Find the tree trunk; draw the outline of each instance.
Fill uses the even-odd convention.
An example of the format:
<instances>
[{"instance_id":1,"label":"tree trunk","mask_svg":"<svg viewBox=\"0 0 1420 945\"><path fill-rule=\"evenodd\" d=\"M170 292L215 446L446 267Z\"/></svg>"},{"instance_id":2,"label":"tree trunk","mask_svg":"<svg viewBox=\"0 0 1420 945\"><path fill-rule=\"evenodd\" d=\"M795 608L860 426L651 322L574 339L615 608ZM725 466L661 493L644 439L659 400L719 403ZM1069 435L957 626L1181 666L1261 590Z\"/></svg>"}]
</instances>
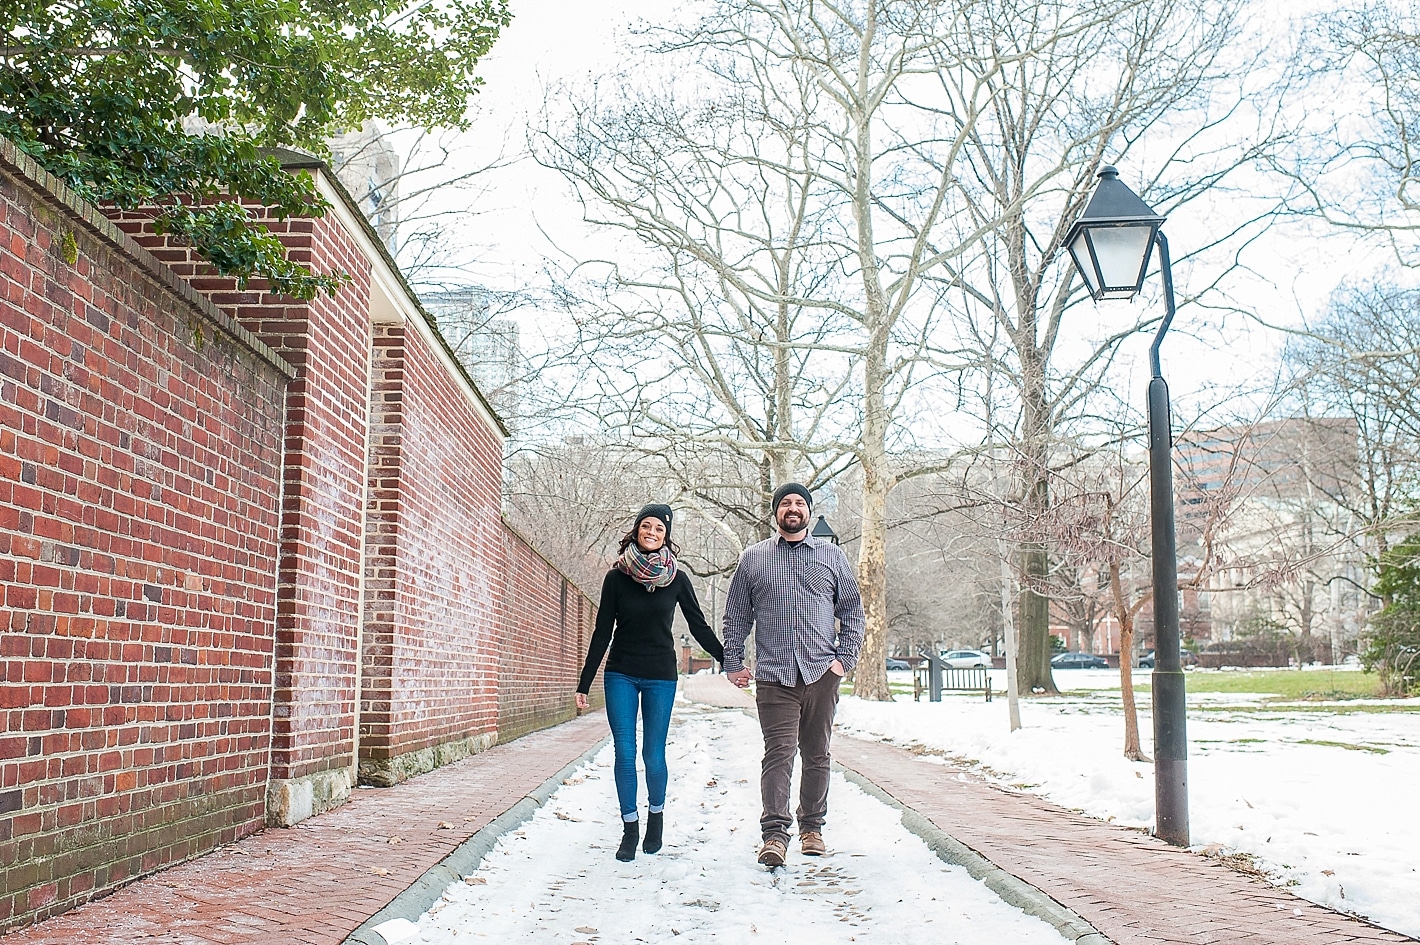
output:
<instances>
[{"instance_id":1,"label":"tree trunk","mask_svg":"<svg viewBox=\"0 0 1420 945\"><path fill-rule=\"evenodd\" d=\"M888 484L875 470L865 464L863 482L860 544L857 574L866 620L864 638L858 666L854 676L854 695L866 699L889 702L892 698L887 681L885 665L888 627L886 593L886 526L885 515Z\"/></svg>"},{"instance_id":2,"label":"tree trunk","mask_svg":"<svg viewBox=\"0 0 1420 945\"><path fill-rule=\"evenodd\" d=\"M1128 606L1123 593L1119 564L1112 561L1109 565L1109 572L1115 615L1121 626L1120 645L1120 671L1125 728L1124 745L1124 756L1131 761L1151 761L1142 751L1139 733L1137 710L1132 683L1132 658L1134 642L1134 611Z\"/></svg>"},{"instance_id":3,"label":"tree trunk","mask_svg":"<svg viewBox=\"0 0 1420 945\"><path fill-rule=\"evenodd\" d=\"M1297 648L1298 670L1304 668L1305 664L1316 659L1316 646L1313 634L1313 627L1315 615L1314 599L1315 589L1315 581L1307 580L1303 582L1299 619L1300 627L1300 637Z\"/></svg>"},{"instance_id":4,"label":"tree trunk","mask_svg":"<svg viewBox=\"0 0 1420 945\"><path fill-rule=\"evenodd\" d=\"M1021 728L1019 709L1019 689L1017 683L1017 674L1018 646L1011 609L1011 574L1004 542L998 542L998 551L1000 555L1000 575L1001 585L1000 592L1007 667L1007 687L1009 730L1013 732Z\"/></svg>"},{"instance_id":5,"label":"tree trunk","mask_svg":"<svg viewBox=\"0 0 1420 945\"><path fill-rule=\"evenodd\" d=\"M1048 599L1041 591L1048 577L1048 552L1043 544L1031 543L1021 549L1022 571L1025 577L1020 596L1020 649L1017 660L1017 674L1018 686L1023 692L1057 694L1059 691L1053 680L1050 664L1051 649L1048 628Z\"/></svg>"},{"instance_id":6,"label":"tree trunk","mask_svg":"<svg viewBox=\"0 0 1420 945\"><path fill-rule=\"evenodd\" d=\"M1044 592L1047 585L1049 565L1048 551L1044 542L1027 542L1020 549L1022 581L1020 600L1019 650L1017 660L1017 685L1023 693L1059 694L1059 690L1054 682L1050 666L1049 601ZM1048 501L1048 484L1044 475L1043 456L1039 464L1032 464L1032 468L1039 471L1033 478L1027 498L1028 513L1033 522L1040 522Z\"/></svg>"},{"instance_id":7,"label":"tree trunk","mask_svg":"<svg viewBox=\"0 0 1420 945\"><path fill-rule=\"evenodd\" d=\"M1050 668L1049 602L1046 593L1049 571L1048 549L1044 537L1047 530L1045 519L1050 503L1049 437L1050 423L1045 393L1045 370L1036 341L1034 299L1022 306L1021 324L1016 340L1020 355L1023 390L1022 421L1022 491L1026 534L1041 538L1022 542L1020 550L1022 582L1019 629L1018 684L1022 692L1058 694Z\"/></svg>"},{"instance_id":8,"label":"tree trunk","mask_svg":"<svg viewBox=\"0 0 1420 945\"><path fill-rule=\"evenodd\" d=\"M886 501L894 483L887 451L887 434L890 416L886 393L889 376L888 351L894 315L883 287L879 249L874 231L872 108L861 108L854 111L855 159L852 168L852 200L858 261L861 267L864 293L863 327L867 335L863 350L863 404L858 456L863 476L860 545L858 576L866 622L860 659L854 680L854 695L864 699L891 701L885 667L888 628L886 592ZM878 10L869 2L861 38L860 63L869 62ZM853 94L860 104L871 99L868 70L860 68Z\"/></svg>"},{"instance_id":9,"label":"tree trunk","mask_svg":"<svg viewBox=\"0 0 1420 945\"><path fill-rule=\"evenodd\" d=\"M859 560L857 574L865 615L864 639L854 680L854 696L877 701L891 701L885 666L888 629L886 567L886 502L895 480L890 476L886 442L888 416L884 394L887 373L886 306L874 280L868 283L867 321L870 326L870 339L864 359L864 406L859 458L862 474Z\"/></svg>"}]
</instances>

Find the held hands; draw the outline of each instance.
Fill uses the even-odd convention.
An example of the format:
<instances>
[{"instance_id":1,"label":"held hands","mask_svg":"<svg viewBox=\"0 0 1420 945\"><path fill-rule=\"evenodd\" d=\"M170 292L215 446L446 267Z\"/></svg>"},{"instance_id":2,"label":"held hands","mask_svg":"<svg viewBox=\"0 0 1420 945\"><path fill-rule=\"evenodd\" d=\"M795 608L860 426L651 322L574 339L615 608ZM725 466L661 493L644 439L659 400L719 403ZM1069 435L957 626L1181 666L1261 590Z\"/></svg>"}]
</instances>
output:
<instances>
[{"instance_id":1,"label":"held hands","mask_svg":"<svg viewBox=\"0 0 1420 945\"><path fill-rule=\"evenodd\" d=\"M584 710L589 708L589 704L588 695L580 692L576 693L576 707L580 710Z\"/></svg>"},{"instance_id":2,"label":"held hands","mask_svg":"<svg viewBox=\"0 0 1420 945\"><path fill-rule=\"evenodd\" d=\"M751 671L748 667L744 667L739 671L726 674L728 679L737 687L743 689L748 687L752 675Z\"/></svg>"}]
</instances>

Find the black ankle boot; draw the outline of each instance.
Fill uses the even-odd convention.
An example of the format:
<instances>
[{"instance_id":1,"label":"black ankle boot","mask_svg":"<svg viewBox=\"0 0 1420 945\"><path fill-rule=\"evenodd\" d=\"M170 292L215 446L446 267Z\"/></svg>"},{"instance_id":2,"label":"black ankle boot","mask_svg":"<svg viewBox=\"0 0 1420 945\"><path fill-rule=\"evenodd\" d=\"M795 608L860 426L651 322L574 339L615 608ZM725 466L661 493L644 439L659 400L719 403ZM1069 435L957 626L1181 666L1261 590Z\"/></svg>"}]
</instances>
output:
<instances>
[{"instance_id":1,"label":"black ankle boot","mask_svg":"<svg viewBox=\"0 0 1420 945\"><path fill-rule=\"evenodd\" d=\"M643 848L644 852L650 854L655 854L662 848L662 842L664 817L663 812L649 812Z\"/></svg>"},{"instance_id":2,"label":"black ankle boot","mask_svg":"<svg viewBox=\"0 0 1420 945\"><path fill-rule=\"evenodd\" d=\"M637 844L640 838L639 821L623 821L623 836L616 854L617 860L627 862L635 859Z\"/></svg>"}]
</instances>

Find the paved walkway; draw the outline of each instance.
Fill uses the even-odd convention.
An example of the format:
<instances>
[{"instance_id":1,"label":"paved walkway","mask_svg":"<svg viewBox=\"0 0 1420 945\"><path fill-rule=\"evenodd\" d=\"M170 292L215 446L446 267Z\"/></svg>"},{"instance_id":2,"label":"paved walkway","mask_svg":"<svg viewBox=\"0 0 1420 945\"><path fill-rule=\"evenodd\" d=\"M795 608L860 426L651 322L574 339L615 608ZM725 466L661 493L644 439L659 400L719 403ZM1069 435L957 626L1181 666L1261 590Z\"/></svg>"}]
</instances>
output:
<instances>
[{"instance_id":1,"label":"paved walkway","mask_svg":"<svg viewBox=\"0 0 1420 945\"><path fill-rule=\"evenodd\" d=\"M349 804L288 829L269 829L203 857L155 874L108 897L2 938L4 945L210 945L337 945L464 841L608 735L605 715L598 711L571 722L526 736L388 789L358 789Z\"/></svg>"},{"instance_id":2,"label":"paved walkway","mask_svg":"<svg viewBox=\"0 0 1420 945\"><path fill-rule=\"evenodd\" d=\"M527 736L393 788L358 790L350 804L287 830L268 830L186 864L155 874L95 903L3 938L4 945L337 945L475 832L512 807L606 735L605 717L599 712L552 729ZM1319 945L1415 941L1309 903L1277 888L1135 831L1086 818L1035 797L982 783L972 774L893 746L839 735L834 740L835 761L857 772L951 837L1076 913L1113 943ZM704 704L753 709L753 701L720 675L686 679L684 694Z\"/></svg>"},{"instance_id":3,"label":"paved walkway","mask_svg":"<svg viewBox=\"0 0 1420 945\"><path fill-rule=\"evenodd\" d=\"M985 783L963 769L920 758L903 748L836 734L833 741L834 760L866 777L904 806L916 811L945 833L1076 913L1112 942L1273 945L1331 945L1335 943L1400 943L1414 940L1318 906L1267 883L1226 868L1214 860L1169 845L1137 830L1115 826L1061 808L1031 794L1014 792ZM689 677L685 694L707 704L753 708L749 694L734 689L723 676Z\"/></svg>"}]
</instances>

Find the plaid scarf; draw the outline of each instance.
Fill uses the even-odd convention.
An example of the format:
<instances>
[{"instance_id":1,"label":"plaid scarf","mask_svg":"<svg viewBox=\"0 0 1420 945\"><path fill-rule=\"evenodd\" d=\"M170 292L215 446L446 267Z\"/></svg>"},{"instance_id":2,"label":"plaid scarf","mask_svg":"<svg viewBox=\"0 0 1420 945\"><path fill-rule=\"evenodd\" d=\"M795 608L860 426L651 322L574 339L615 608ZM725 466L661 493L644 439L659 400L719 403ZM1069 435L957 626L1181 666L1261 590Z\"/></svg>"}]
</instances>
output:
<instances>
[{"instance_id":1,"label":"plaid scarf","mask_svg":"<svg viewBox=\"0 0 1420 945\"><path fill-rule=\"evenodd\" d=\"M668 586L675 579L677 572L677 565L668 548L663 547L653 552L644 552L633 540L615 562L616 568L644 586L648 592Z\"/></svg>"}]
</instances>

